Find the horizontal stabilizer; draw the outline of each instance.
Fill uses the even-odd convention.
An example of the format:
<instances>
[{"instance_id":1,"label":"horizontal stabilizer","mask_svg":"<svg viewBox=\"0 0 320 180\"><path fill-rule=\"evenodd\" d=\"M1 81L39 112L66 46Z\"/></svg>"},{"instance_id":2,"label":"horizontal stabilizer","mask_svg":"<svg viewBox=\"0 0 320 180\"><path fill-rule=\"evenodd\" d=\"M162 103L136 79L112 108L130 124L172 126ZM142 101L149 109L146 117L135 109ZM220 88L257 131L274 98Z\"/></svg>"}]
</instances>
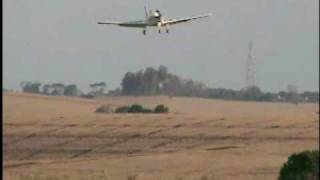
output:
<instances>
[{"instance_id":1,"label":"horizontal stabilizer","mask_svg":"<svg viewBox=\"0 0 320 180\"><path fill-rule=\"evenodd\" d=\"M102 24L113 25L117 25L122 24L120 22L112 21L108 21L106 22L98 22L98 24Z\"/></svg>"}]
</instances>

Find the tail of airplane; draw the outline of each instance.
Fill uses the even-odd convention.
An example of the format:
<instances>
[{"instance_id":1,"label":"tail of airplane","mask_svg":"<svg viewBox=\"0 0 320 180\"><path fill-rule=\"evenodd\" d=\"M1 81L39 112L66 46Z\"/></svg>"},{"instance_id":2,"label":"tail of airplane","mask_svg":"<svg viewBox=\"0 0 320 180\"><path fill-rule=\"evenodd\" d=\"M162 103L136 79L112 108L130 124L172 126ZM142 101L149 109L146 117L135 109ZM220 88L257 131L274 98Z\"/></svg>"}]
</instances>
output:
<instances>
[{"instance_id":1,"label":"tail of airplane","mask_svg":"<svg viewBox=\"0 0 320 180\"><path fill-rule=\"evenodd\" d=\"M146 5L144 7L145 13L145 17L148 17L148 11Z\"/></svg>"}]
</instances>

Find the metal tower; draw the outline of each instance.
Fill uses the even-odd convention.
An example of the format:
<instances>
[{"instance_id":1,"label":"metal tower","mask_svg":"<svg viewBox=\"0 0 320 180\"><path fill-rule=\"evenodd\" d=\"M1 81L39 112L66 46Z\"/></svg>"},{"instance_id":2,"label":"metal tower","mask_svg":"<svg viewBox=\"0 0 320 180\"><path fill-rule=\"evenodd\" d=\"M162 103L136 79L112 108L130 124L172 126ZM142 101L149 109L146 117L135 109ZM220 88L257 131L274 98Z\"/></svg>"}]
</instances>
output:
<instances>
[{"instance_id":1,"label":"metal tower","mask_svg":"<svg viewBox=\"0 0 320 180\"><path fill-rule=\"evenodd\" d=\"M253 54L253 45L252 41L250 41L248 46L249 50L248 54L248 58L246 66L246 85L247 89L249 87L255 86L256 81L255 76L255 69L254 65L255 66Z\"/></svg>"}]
</instances>

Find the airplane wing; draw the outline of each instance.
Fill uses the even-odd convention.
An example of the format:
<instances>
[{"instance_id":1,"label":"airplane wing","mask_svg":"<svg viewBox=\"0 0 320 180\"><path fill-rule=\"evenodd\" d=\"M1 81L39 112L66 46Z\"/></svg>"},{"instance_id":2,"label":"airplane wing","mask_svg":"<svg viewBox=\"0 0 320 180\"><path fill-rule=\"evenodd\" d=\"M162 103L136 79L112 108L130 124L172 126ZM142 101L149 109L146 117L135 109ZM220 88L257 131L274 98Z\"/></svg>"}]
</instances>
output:
<instances>
[{"instance_id":1,"label":"airplane wing","mask_svg":"<svg viewBox=\"0 0 320 180\"><path fill-rule=\"evenodd\" d=\"M206 14L208 15L203 15L191 17L178 19L171 19L164 22L164 25L168 25L181 23L186 22L193 20L199 19L201 18L205 18L210 16L213 14Z\"/></svg>"},{"instance_id":2,"label":"airplane wing","mask_svg":"<svg viewBox=\"0 0 320 180\"><path fill-rule=\"evenodd\" d=\"M125 27L140 28L145 28L147 25L148 24L144 21L140 21L124 22L109 21L107 22L98 22L98 24L112 25L116 25Z\"/></svg>"}]
</instances>

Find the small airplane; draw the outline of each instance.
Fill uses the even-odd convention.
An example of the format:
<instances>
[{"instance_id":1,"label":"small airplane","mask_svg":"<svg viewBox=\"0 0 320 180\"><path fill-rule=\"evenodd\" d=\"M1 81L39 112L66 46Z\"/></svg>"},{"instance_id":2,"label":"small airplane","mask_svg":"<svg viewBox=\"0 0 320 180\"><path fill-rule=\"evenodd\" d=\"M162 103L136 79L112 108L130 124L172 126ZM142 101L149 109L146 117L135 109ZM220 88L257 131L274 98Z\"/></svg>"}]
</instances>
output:
<instances>
[{"instance_id":1,"label":"small airplane","mask_svg":"<svg viewBox=\"0 0 320 180\"><path fill-rule=\"evenodd\" d=\"M122 22L109 21L107 22L98 22L98 24L115 25L121 26L124 27L138 28L142 28L143 29L142 33L144 34L142 35L146 35L147 29L147 27L158 27L158 33L161 33L161 30L164 26L166 29L166 33L169 33L169 26L175 24L186 22L197 19L204 18L208 17L212 15L211 13L209 14L202 15L191 17L176 19L168 19L164 18L159 10L149 10L149 12L148 12L146 7L144 7L145 13L145 20L134 21Z\"/></svg>"}]
</instances>

